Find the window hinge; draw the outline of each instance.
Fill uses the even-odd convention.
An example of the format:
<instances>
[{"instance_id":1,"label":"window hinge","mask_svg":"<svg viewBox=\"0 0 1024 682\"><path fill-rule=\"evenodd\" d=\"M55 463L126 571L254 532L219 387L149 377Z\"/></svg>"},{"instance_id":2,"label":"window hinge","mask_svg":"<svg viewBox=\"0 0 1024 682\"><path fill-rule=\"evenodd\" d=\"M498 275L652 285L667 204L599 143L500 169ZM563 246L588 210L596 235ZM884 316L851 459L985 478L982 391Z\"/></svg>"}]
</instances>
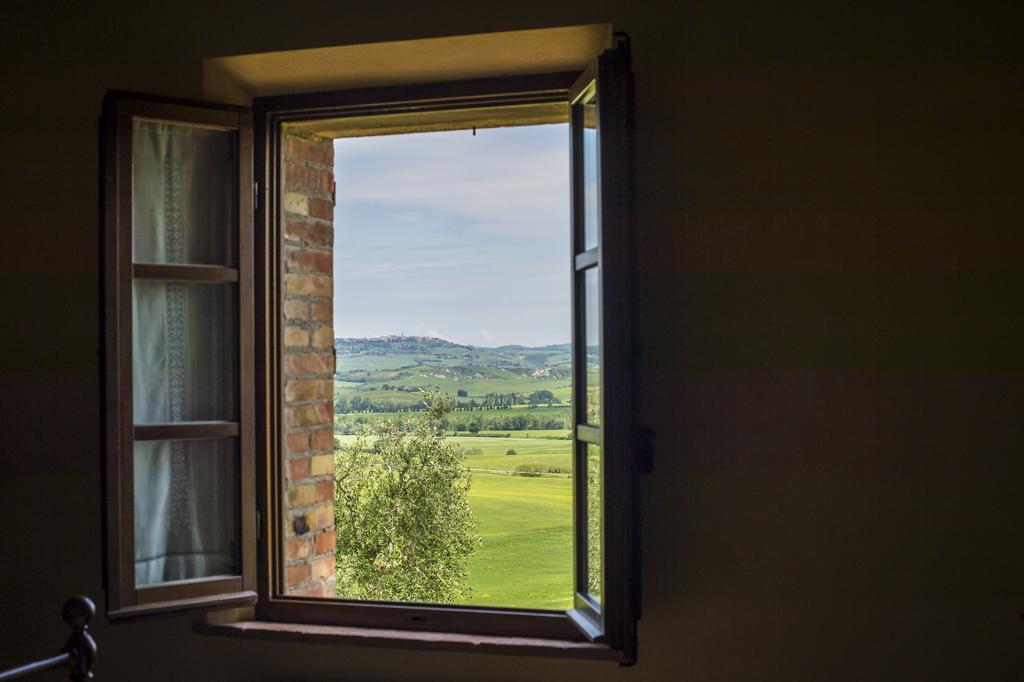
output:
<instances>
[{"instance_id":1,"label":"window hinge","mask_svg":"<svg viewBox=\"0 0 1024 682\"><path fill-rule=\"evenodd\" d=\"M254 181L253 186L253 207L254 211L259 211L259 183Z\"/></svg>"}]
</instances>

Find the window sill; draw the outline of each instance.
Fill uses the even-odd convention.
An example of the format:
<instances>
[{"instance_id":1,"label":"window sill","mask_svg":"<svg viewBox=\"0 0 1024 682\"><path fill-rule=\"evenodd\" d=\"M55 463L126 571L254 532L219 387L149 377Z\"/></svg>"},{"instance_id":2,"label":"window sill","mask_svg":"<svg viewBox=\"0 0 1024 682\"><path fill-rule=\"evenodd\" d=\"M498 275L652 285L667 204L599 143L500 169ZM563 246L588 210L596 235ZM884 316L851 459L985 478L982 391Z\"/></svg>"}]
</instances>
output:
<instances>
[{"instance_id":1,"label":"window sill","mask_svg":"<svg viewBox=\"0 0 1024 682\"><path fill-rule=\"evenodd\" d=\"M379 647L424 650L441 650L510 655L567 657L616 660L620 658L619 653L600 643L521 637L508 637L386 629L243 620L235 622L221 623L198 621L193 626L197 633L246 639Z\"/></svg>"}]
</instances>

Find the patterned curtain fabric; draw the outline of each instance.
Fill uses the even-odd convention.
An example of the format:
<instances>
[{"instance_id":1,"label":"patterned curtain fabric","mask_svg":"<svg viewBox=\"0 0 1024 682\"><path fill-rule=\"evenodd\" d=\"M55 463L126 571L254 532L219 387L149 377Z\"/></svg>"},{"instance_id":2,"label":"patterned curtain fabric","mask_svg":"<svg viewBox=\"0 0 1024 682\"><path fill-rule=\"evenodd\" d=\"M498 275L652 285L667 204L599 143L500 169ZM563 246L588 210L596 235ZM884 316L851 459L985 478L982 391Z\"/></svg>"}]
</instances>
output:
<instances>
[{"instance_id":1,"label":"patterned curtain fabric","mask_svg":"<svg viewBox=\"0 0 1024 682\"><path fill-rule=\"evenodd\" d=\"M236 285L136 279L133 288L133 407L135 424L237 419L235 390L237 360ZM133 455L136 583L141 585L218 575L238 573L238 488L237 439L136 441ZM133 133L133 249L135 262L232 265L236 164L233 135L222 131L136 120Z\"/></svg>"}]
</instances>

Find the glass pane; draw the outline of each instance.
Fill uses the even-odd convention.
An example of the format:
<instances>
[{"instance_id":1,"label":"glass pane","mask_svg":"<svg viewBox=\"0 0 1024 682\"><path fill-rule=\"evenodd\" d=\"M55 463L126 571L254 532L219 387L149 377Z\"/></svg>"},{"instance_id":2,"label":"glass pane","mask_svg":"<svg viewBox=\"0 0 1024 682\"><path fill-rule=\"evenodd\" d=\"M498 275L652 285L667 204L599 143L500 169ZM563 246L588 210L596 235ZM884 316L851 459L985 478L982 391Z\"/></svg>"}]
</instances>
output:
<instances>
[{"instance_id":1,"label":"glass pane","mask_svg":"<svg viewBox=\"0 0 1024 682\"><path fill-rule=\"evenodd\" d=\"M586 423L600 425L601 407L600 361L601 353L600 328L599 273L599 266L586 270L584 274L585 318L585 326L584 330L585 340L586 365L584 381L586 404Z\"/></svg>"},{"instance_id":2,"label":"glass pane","mask_svg":"<svg viewBox=\"0 0 1024 682\"><path fill-rule=\"evenodd\" d=\"M136 279L133 286L133 404L135 424L205 420L236 420L236 374L238 335L236 318L237 284L199 284Z\"/></svg>"},{"instance_id":3,"label":"glass pane","mask_svg":"<svg viewBox=\"0 0 1024 682\"><path fill-rule=\"evenodd\" d=\"M586 446L586 464L587 486L586 490L587 542L587 583L586 592L600 604L602 596L602 464L601 447L589 442Z\"/></svg>"},{"instance_id":4,"label":"glass pane","mask_svg":"<svg viewBox=\"0 0 1024 682\"><path fill-rule=\"evenodd\" d=\"M240 575L239 548L239 470L237 439L136 441L133 454L135 563L136 585L142 585L222 575Z\"/></svg>"},{"instance_id":5,"label":"glass pane","mask_svg":"<svg viewBox=\"0 0 1024 682\"><path fill-rule=\"evenodd\" d=\"M237 215L237 167L236 134L232 131L214 130L174 124L135 120L133 128L133 257L136 262L146 262L233 265Z\"/></svg>"},{"instance_id":6,"label":"glass pane","mask_svg":"<svg viewBox=\"0 0 1024 682\"><path fill-rule=\"evenodd\" d=\"M596 95L583 105L583 198L584 220L584 251L598 246L598 142L597 119L597 99Z\"/></svg>"}]
</instances>

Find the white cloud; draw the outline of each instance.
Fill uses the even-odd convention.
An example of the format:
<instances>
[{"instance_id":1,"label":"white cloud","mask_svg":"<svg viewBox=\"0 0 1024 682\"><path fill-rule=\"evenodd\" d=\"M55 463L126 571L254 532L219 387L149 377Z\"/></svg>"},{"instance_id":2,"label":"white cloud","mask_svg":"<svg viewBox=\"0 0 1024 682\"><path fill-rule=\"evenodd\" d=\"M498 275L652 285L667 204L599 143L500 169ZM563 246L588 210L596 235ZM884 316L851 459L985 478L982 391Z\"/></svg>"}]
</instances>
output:
<instances>
[{"instance_id":1,"label":"white cloud","mask_svg":"<svg viewBox=\"0 0 1024 682\"><path fill-rule=\"evenodd\" d=\"M524 129L497 129L506 135L499 137L497 131L481 130L475 138L467 130L416 135L415 159L410 160L409 143L411 136L401 135L339 140L335 146L335 167L338 203L373 202L405 207L402 216L407 220L421 220L424 212L439 211L456 215L470 230L495 233L512 230L521 234L569 228L569 194L567 146L568 126L561 125L549 132L565 136L566 143L559 145L533 145L525 148L517 145L525 140Z\"/></svg>"},{"instance_id":2,"label":"white cloud","mask_svg":"<svg viewBox=\"0 0 1024 682\"><path fill-rule=\"evenodd\" d=\"M479 131L475 139L468 131L342 139L335 142L335 168L339 199L335 211L335 321L340 336L372 336L409 331L464 343L541 345L568 341L570 322L568 135L565 125Z\"/></svg>"}]
</instances>

